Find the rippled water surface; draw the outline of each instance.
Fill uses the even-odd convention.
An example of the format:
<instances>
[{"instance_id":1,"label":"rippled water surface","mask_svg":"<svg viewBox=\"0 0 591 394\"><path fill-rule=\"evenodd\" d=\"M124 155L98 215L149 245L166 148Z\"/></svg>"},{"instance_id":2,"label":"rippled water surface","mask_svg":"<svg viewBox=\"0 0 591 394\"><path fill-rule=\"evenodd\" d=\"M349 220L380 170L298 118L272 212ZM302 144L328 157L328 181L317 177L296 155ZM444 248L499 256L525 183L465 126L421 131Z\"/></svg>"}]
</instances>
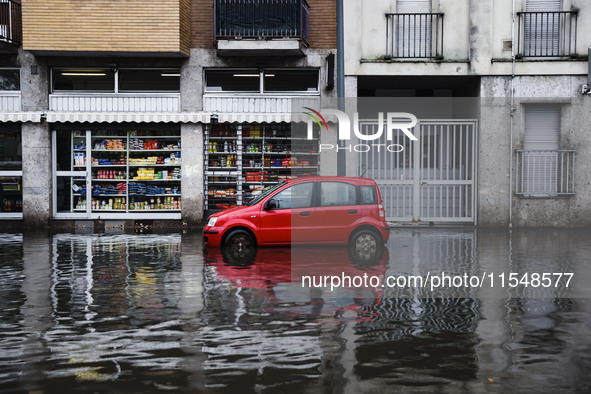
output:
<instances>
[{"instance_id":1,"label":"rippled water surface","mask_svg":"<svg viewBox=\"0 0 591 394\"><path fill-rule=\"evenodd\" d=\"M265 248L240 257L204 248L199 235L40 235L0 234L0 392L107 392L111 393L180 392L402 392L591 392L591 302L587 292L591 286L591 236L583 230L505 230L403 229L394 231L384 252L370 261L358 260L345 248ZM522 289L461 288L429 295L421 289L360 288L331 292L318 288L302 288L296 275L338 271L350 276L454 273L474 275L519 272L573 272L572 288L552 287L537 295Z\"/></svg>"}]
</instances>

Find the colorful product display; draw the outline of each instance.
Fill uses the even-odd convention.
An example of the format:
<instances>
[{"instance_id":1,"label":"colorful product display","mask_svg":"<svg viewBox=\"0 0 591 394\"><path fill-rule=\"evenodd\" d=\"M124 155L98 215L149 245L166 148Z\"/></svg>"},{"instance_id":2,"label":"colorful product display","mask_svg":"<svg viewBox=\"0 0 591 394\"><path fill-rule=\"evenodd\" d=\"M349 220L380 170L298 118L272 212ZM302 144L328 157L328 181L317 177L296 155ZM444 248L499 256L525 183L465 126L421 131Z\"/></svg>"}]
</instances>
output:
<instances>
[{"instance_id":1,"label":"colorful product display","mask_svg":"<svg viewBox=\"0 0 591 394\"><path fill-rule=\"evenodd\" d=\"M92 131L89 148L83 143L86 139L84 130L73 135L72 166L85 167L90 160L91 172L91 198L87 204L87 187L84 179L73 182L71 194L71 208L76 211L104 211L129 212L141 210L167 211L179 211L181 206L180 200L181 188L181 143L178 132L140 131Z\"/></svg>"},{"instance_id":2,"label":"colorful product display","mask_svg":"<svg viewBox=\"0 0 591 394\"><path fill-rule=\"evenodd\" d=\"M215 124L206 133L204 154L206 167L205 172L205 188L206 194L205 209L222 209L243 204L260 193L263 188L284 180L300 176L317 174L319 157L318 150L319 140L317 136L309 140L306 134L292 136L291 125L283 124L261 125L245 125Z\"/></svg>"}]
</instances>

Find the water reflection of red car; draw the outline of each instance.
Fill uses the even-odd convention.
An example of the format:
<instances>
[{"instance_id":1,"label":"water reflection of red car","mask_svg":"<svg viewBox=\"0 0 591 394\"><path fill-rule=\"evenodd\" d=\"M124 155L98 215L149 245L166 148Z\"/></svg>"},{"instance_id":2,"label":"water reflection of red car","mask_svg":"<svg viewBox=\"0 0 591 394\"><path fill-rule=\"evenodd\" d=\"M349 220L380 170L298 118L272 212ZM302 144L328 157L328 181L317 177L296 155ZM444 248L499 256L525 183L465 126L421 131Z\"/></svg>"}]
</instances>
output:
<instances>
[{"instance_id":1,"label":"water reflection of red car","mask_svg":"<svg viewBox=\"0 0 591 394\"><path fill-rule=\"evenodd\" d=\"M389 256L387 248L383 248L380 253L371 257L365 256L361 258L355 255L351 248L335 247L290 247L253 249L248 255L234 253L230 248L214 248L205 251L205 260L207 265L220 280L229 280L234 287L257 289L273 289L273 293L279 302L288 302L290 298L310 298L339 299L338 303L346 309L379 303L381 287L363 286L339 286L332 289L328 286L302 286L302 277L313 277L319 279L333 276L354 278L373 277L383 278L388 266ZM345 306L341 303L347 299Z\"/></svg>"}]
</instances>

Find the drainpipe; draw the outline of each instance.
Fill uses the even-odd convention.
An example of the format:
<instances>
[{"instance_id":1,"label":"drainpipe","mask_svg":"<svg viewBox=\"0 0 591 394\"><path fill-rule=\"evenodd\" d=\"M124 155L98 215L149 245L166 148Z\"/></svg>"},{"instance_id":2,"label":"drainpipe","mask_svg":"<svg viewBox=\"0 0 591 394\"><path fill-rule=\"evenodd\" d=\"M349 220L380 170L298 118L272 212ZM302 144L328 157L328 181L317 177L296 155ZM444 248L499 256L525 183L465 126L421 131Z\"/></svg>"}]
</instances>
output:
<instances>
[{"instance_id":1,"label":"drainpipe","mask_svg":"<svg viewBox=\"0 0 591 394\"><path fill-rule=\"evenodd\" d=\"M588 49L588 71L587 84L583 86L582 93L585 94L591 94L591 45Z\"/></svg>"},{"instance_id":2,"label":"drainpipe","mask_svg":"<svg viewBox=\"0 0 591 394\"><path fill-rule=\"evenodd\" d=\"M515 109L514 106L514 89L515 67L515 38L515 27L516 5L516 0L512 0L512 18L511 41L512 42L511 49L511 59L512 63L511 70L510 97L510 152L509 157L510 166L509 183L510 181L509 190L509 228L512 228L512 204L513 192L512 194L513 186L513 140L514 118Z\"/></svg>"},{"instance_id":3,"label":"drainpipe","mask_svg":"<svg viewBox=\"0 0 591 394\"><path fill-rule=\"evenodd\" d=\"M337 0L336 8L337 16L337 91L338 109L344 111L345 107L344 102L345 98L344 67L344 30L343 25L344 23L343 0ZM337 175L342 176L346 176L346 152L344 149L344 145L345 141L338 140L337 143L340 148L337 152Z\"/></svg>"}]
</instances>

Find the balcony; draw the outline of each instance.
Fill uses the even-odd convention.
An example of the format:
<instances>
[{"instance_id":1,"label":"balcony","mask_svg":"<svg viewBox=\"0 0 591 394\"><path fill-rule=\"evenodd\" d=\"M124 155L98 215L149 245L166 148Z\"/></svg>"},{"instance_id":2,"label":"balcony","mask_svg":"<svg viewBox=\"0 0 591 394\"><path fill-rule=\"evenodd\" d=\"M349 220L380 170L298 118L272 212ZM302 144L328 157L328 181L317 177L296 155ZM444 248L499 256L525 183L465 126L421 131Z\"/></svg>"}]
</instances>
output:
<instances>
[{"instance_id":1,"label":"balcony","mask_svg":"<svg viewBox=\"0 0 591 394\"><path fill-rule=\"evenodd\" d=\"M518 12L518 41L517 58L530 57L576 57L577 23L578 11L562 11L560 12Z\"/></svg>"},{"instance_id":2,"label":"balcony","mask_svg":"<svg viewBox=\"0 0 591 394\"><path fill-rule=\"evenodd\" d=\"M214 28L219 56L228 56L295 55L302 55L301 45L309 46L309 7L305 0L214 0Z\"/></svg>"},{"instance_id":3,"label":"balcony","mask_svg":"<svg viewBox=\"0 0 591 394\"><path fill-rule=\"evenodd\" d=\"M575 195L574 183L575 175L575 151L571 150L516 150L516 189L515 193L524 197L557 197Z\"/></svg>"},{"instance_id":4,"label":"balcony","mask_svg":"<svg viewBox=\"0 0 591 394\"><path fill-rule=\"evenodd\" d=\"M0 0L0 53L15 53L20 45L22 44L22 28L21 5L11 0Z\"/></svg>"},{"instance_id":5,"label":"balcony","mask_svg":"<svg viewBox=\"0 0 591 394\"><path fill-rule=\"evenodd\" d=\"M416 58L423 59L443 59L443 13L386 13L386 38L387 44L386 57L392 59L412 59Z\"/></svg>"}]
</instances>

